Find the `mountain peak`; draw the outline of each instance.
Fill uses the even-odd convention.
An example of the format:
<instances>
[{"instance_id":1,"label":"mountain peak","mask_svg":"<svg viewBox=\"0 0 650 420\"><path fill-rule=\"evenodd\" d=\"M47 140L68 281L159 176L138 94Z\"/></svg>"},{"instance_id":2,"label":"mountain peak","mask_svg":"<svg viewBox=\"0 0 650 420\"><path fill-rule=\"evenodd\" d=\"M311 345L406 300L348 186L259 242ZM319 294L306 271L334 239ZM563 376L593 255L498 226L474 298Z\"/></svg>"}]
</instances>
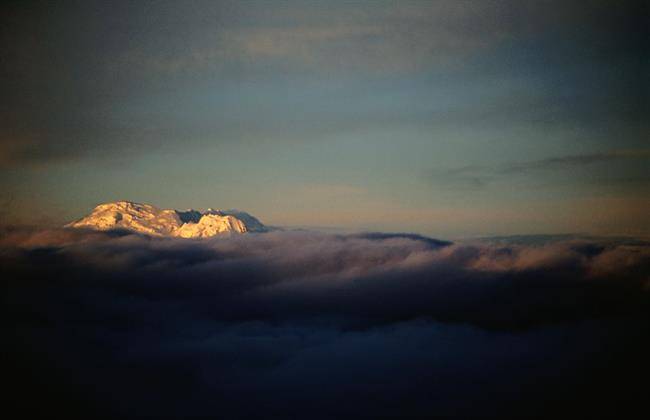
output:
<instances>
[{"instance_id":1,"label":"mountain peak","mask_svg":"<svg viewBox=\"0 0 650 420\"><path fill-rule=\"evenodd\" d=\"M238 234L252 232L264 232L268 230L258 219L245 212L237 210L216 210L211 208L204 212L191 209L184 211L169 209L160 209L152 205L122 200L97 205L89 215L66 225L65 227L101 230L124 229L155 236L164 236L190 238L202 238L226 234Z\"/></svg>"}]
</instances>

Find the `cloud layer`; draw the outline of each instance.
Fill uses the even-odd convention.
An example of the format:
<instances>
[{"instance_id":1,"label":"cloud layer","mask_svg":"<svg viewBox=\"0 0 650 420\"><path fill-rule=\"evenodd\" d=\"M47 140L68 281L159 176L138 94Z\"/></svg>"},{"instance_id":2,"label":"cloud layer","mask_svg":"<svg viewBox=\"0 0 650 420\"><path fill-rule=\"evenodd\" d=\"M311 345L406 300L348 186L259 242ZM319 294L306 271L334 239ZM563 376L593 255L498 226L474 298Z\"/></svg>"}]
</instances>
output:
<instances>
[{"instance_id":1,"label":"cloud layer","mask_svg":"<svg viewBox=\"0 0 650 420\"><path fill-rule=\"evenodd\" d=\"M561 409L575 410L593 394L610 396L600 409L630 408L640 393L620 381L613 390L608 380L628 381L639 375L645 344L650 276L650 247L643 241L562 240L538 245L477 243L453 244L411 234L331 235L307 232L278 232L197 242L173 239L154 239L121 232L102 233L67 230L8 230L0 239L10 373L18 400L34 395L75 414L102 413L109 416L152 415L186 416L207 414L330 417L338 416L425 415L532 414Z\"/></svg>"}]
</instances>

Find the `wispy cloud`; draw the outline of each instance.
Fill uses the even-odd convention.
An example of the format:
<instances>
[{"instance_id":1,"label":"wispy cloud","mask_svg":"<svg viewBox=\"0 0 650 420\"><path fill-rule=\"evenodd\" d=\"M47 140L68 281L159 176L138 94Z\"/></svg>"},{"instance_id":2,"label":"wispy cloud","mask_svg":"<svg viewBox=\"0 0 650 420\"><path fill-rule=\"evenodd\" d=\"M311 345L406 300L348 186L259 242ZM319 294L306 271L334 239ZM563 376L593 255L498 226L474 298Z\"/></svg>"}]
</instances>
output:
<instances>
[{"instance_id":1,"label":"wispy cloud","mask_svg":"<svg viewBox=\"0 0 650 420\"><path fill-rule=\"evenodd\" d=\"M491 166L471 165L450 169L434 169L428 178L438 184L455 189L466 189L473 190L482 189L494 182L510 177L519 175L523 176L538 173L542 174L550 171L584 167L596 164L622 161L645 160L650 159L650 150L646 149L636 150L615 150L604 152L588 154L575 154L521 162L514 162ZM628 184L642 182L647 179L647 175L643 177L623 177L620 181ZM611 178L608 183L616 183Z\"/></svg>"},{"instance_id":2,"label":"wispy cloud","mask_svg":"<svg viewBox=\"0 0 650 420\"><path fill-rule=\"evenodd\" d=\"M576 155L569 155L518 163L507 164L499 168L495 168L496 173L504 174L525 173L536 171L550 170L589 165L597 163L623 160L650 159L650 150L643 150L616 150L607 152L599 153Z\"/></svg>"},{"instance_id":3,"label":"wispy cloud","mask_svg":"<svg viewBox=\"0 0 650 420\"><path fill-rule=\"evenodd\" d=\"M173 52L152 50L142 45L135 45L116 56L113 68L122 64L125 71L190 72L209 70L222 70L233 64L247 67L270 63L292 72L324 72L356 70L374 73L409 71L466 57L477 51L490 47L505 39L513 28L503 24L503 11L487 4L477 4L467 7L452 1L435 2L413 2L399 5L392 3L380 5L376 2L336 3L327 8L301 3L288 7L286 2L276 9L241 7L235 4L222 17L222 24L210 27L188 47Z\"/></svg>"}]
</instances>

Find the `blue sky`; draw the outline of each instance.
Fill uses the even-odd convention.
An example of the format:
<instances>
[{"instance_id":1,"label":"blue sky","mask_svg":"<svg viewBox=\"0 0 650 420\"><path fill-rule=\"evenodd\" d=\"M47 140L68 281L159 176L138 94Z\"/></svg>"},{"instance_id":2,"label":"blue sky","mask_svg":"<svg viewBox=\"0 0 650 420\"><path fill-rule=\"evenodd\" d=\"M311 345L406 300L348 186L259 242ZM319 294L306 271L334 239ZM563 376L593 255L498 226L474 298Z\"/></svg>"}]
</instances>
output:
<instances>
[{"instance_id":1,"label":"blue sky","mask_svg":"<svg viewBox=\"0 0 650 420\"><path fill-rule=\"evenodd\" d=\"M87 213L95 204L123 198L170 208L242 208L269 224L359 230L411 231L442 237L507 234L583 232L597 234L650 235L650 187L648 130L647 11L642 2L531 2L509 1L481 2L273 2L130 2L12 3L4 6L2 43L7 59L2 61L4 106L0 113L0 187L5 198L5 218L15 223L61 223Z\"/></svg>"}]
</instances>

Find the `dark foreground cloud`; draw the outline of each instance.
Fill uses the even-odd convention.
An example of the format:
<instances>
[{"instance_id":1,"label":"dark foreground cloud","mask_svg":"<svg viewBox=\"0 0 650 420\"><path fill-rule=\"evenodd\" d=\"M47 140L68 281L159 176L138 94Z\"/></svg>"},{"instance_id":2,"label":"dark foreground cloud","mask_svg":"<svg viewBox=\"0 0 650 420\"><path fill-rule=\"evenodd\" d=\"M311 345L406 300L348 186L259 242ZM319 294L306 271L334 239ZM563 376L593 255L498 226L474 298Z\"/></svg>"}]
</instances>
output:
<instances>
[{"instance_id":1,"label":"dark foreground cloud","mask_svg":"<svg viewBox=\"0 0 650 420\"><path fill-rule=\"evenodd\" d=\"M329 235L305 232L282 232L200 241L150 238L122 232L99 233L68 230L7 230L0 239L6 362L14 404L29 404L29 411L114 417L161 416L282 417L471 416L620 414L641 404L641 390L633 381L645 378L650 280L650 246L642 241L561 240L537 245L474 243L454 244L410 234Z\"/></svg>"}]
</instances>

